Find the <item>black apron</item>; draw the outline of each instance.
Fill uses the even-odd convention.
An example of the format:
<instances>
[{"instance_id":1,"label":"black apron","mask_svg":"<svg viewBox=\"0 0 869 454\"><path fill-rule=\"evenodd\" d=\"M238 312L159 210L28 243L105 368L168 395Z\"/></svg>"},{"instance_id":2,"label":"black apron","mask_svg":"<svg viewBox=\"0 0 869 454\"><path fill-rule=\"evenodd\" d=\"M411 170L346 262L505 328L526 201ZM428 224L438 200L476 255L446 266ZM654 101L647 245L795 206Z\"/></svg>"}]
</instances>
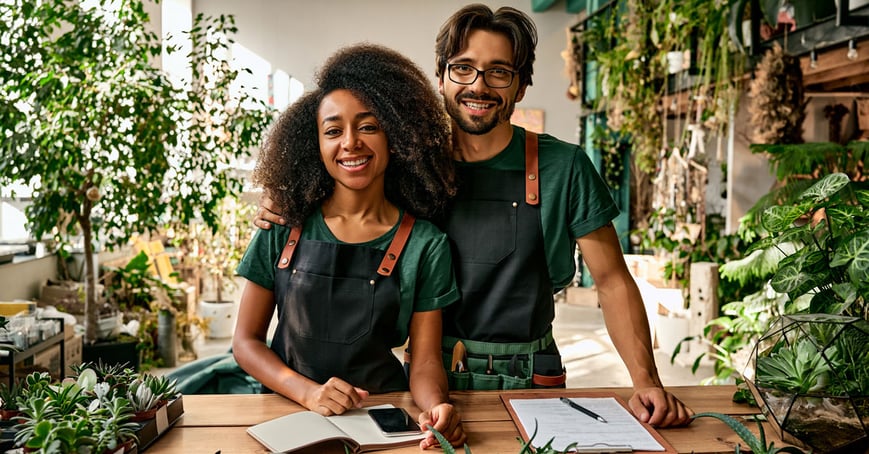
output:
<instances>
[{"instance_id":1,"label":"black apron","mask_svg":"<svg viewBox=\"0 0 869 454\"><path fill-rule=\"evenodd\" d=\"M540 215L536 133L526 132L526 171L507 171L476 167L458 167L459 189L447 221L446 230L451 242L456 274L462 297L460 302L444 309L444 361L449 371L453 346L459 339L464 342L469 357L464 364L474 374L468 387L479 389L531 387L532 355L542 350L558 355L551 336L551 324L554 318L553 288L550 280L544 247ZM453 383L457 375L450 373L451 386L459 390L465 385ZM559 357L557 375L563 376ZM479 371L488 377L477 376Z\"/></svg>"},{"instance_id":2,"label":"black apron","mask_svg":"<svg viewBox=\"0 0 869 454\"><path fill-rule=\"evenodd\" d=\"M392 352L392 346L401 343L395 337L397 320L400 309L399 276L392 273L406 242L414 222L413 216L406 212L387 252L368 247L308 240L300 241L301 228L293 229L277 265L275 280L275 293L278 321L271 348L290 368L320 384L334 376L373 393L408 390L408 379L401 364Z\"/></svg>"}]
</instances>

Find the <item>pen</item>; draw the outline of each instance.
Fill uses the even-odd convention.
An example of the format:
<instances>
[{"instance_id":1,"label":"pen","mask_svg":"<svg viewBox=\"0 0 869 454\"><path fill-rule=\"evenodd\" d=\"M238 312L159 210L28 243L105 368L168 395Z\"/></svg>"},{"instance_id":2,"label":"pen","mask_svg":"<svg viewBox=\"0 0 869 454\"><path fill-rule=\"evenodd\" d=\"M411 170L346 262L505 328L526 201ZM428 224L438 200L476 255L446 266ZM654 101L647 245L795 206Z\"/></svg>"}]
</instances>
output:
<instances>
[{"instance_id":1,"label":"pen","mask_svg":"<svg viewBox=\"0 0 869 454\"><path fill-rule=\"evenodd\" d=\"M603 423L608 423L605 419L599 415L585 408L569 399L565 397L560 397L560 400L572 408L581 412Z\"/></svg>"}]
</instances>

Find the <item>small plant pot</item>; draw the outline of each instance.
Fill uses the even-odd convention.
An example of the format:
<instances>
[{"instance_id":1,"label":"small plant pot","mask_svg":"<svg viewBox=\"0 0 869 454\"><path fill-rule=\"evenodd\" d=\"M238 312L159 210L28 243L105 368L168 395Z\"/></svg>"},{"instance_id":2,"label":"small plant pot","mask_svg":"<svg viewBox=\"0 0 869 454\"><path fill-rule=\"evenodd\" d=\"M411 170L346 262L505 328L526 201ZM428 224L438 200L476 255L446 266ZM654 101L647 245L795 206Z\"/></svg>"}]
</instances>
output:
<instances>
[{"instance_id":1,"label":"small plant pot","mask_svg":"<svg viewBox=\"0 0 869 454\"><path fill-rule=\"evenodd\" d=\"M135 439L129 439L124 442L117 448L113 450L106 450L102 452L105 454L121 454L132 453L135 448Z\"/></svg>"},{"instance_id":2,"label":"small plant pot","mask_svg":"<svg viewBox=\"0 0 869 454\"><path fill-rule=\"evenodd\" d=\"M155 418L160 406L156 406L148 410L135 412L132 418L132 422L141 422L149 420Z\"/></svg>"},{"instance_id":3,"label":"small plant pot","mask_svg":"<svg viewBox=\"0 0 869 454\"><path fill-rule=\"evenodd\" d=\"M22 413L18 410L17 410L0 409L0 420L6 421L10 421L14 418L19 416Z\"/></svg>"}]
</instances>

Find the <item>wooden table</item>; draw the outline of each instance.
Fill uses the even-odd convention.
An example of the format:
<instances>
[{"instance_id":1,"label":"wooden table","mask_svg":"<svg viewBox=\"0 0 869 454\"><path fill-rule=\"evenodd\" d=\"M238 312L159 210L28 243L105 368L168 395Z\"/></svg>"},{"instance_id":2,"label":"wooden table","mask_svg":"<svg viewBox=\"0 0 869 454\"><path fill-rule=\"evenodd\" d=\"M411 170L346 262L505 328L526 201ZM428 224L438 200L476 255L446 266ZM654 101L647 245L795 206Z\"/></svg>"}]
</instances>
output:
<instances>
[{"instance_id":1,"label":"wooden table","mask_svg":"<svg viewBox=\"0 0 869 454\"><path fill-rule=\"evenodd\" d=\"M266 449L246 433L246 427L304 409L281 395L267 395L184 395L184 414L178 423L161 437L146 453L206 453L210 454L265 453ZM499 396L502 391L451 392L451 397L463 416L463 424L468 436L468 444L474 454L519 453L518 432ZM680 453L733 453L736 445L742 442L731 429L716 419L700 418L687 427L668 429L659 429L659 433ZM719 412L739 417L758 413L758 409L732 402L734 386L687 386L667 388L696 412ZM366 399L366 405L391 404L408 409L413 414L418 411L408 392L373 395ZM631 388L590 388L572 391L596 392L600 391L616 393L627 401L631 394ZM780 441L774 430L766 425L767 443L775 441L776 446L787 445ZM414 446L378 452L391 453L420 453L419 447ZM757 425L753 422L744 422L751 431L757 434ZM559 395L564 390L535 390ZM436 449L429 452L442 452Z\"/></svg>"}]
</instances>

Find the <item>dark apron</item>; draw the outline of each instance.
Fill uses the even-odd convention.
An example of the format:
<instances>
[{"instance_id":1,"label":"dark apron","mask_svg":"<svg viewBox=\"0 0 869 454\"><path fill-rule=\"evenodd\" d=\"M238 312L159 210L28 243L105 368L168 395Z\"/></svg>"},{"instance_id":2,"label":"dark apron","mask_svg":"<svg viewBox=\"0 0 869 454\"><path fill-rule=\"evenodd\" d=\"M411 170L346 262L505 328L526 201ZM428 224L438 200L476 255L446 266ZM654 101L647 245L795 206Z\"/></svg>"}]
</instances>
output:
<instances>
[{"instance_id":1,"label":"dark apron","mask_svg":"<svg viewBox=\"0 0 869 454\"><path fill-rule=\"evenodd\" d=\"M453 389L494 389L531 387L534 362L547 363L548 374L563 377L563 369L550 333L554 316L553 292L544 249L540 213L537 171L537 135L526 131L526 171L507 171L474 167L458 167L459 189L448 219L446 229L452 245L457 278L462 296L461 301L444 309L444 362L449 372L451 366L453 346L460 340L465 344L468 358L463 364L471 373L448 373ZM535 354L556 355L553 359L535 358Z\"/></svg>"},{"instance_id":2,"label":"dark apron","mask_svg":"<svg viewBox=\"0 0 869 454\"><path fill-rule=\"evenodd\" d=\"M404 369L390 349L401 342L395 335L400 305L399 276L392 274L415 219L405 212L400 226L386 253L374 248L309 240L299 241L301 228L293 228L277 266L275 280L275 293L278 321L271 348L290 368L318 383L323 383L333 376L373 393L408 390L408 381Z\"/></svg>"}]
</instances>

